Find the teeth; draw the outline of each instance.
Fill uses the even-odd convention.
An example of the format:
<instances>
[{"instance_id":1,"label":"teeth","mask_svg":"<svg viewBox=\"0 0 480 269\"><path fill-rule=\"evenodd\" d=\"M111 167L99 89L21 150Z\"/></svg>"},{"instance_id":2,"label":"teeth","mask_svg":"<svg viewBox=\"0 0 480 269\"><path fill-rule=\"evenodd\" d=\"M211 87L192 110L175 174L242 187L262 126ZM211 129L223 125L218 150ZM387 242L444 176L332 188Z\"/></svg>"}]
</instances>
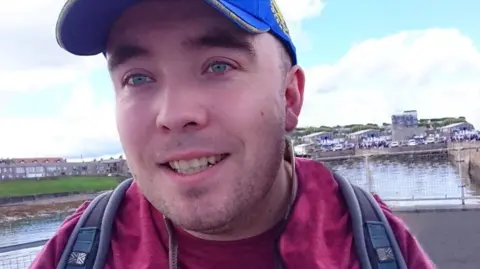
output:
<instances>
[{"instance_id":1,"label":"teeth","mask_svg":"<svg viewBox=\"0 0 480 269\"><path fill-rule=\"evenodd\" d=\"M170 161L169 164L171 168L179 173L184 174L192 174L197 173L206 169L214 165L220 161L224 157L221 155L217 155L215 156L211 156L194 159L188 160L186 160Z\"/></svg>"}]
</instances>

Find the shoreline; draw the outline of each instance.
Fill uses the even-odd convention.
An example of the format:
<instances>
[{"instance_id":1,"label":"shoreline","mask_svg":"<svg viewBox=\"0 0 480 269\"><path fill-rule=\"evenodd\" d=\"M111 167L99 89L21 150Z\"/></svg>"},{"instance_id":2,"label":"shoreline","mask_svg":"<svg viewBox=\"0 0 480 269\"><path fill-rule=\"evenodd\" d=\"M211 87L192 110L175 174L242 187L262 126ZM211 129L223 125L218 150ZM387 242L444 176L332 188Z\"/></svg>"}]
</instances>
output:
<instances>
[{"instance_id":1,"label":"shoreline","mask_svg":"<svg viewBox=\"0 0 480 269\"><path fill-rule=\"evenodd\" d=\"M0 207L12 205L31 204L37 204L54 203L66 201L72 201L82 199L83 196L86 199L92 199L100 194L105 191L86 191L84 192L74 192L56 193L52 193L33 195L6 197L0 198Z\"/></svg>"},{"instance_id":2,"label":"shoreline","mask_svg":"<svg viewBox=\"0 0 480 269\"><path fill-rule=\"evenodd\" d=\"M16 203L0 205L0 225L5 224L33 219L40 217L61 214L70 214L74 212L76 208L77 208L86 201L91 200L96 197L99 193L93 194L80 194L62 197L48 198L32 201L25 201Z\"/></svg>"}]
</instances>

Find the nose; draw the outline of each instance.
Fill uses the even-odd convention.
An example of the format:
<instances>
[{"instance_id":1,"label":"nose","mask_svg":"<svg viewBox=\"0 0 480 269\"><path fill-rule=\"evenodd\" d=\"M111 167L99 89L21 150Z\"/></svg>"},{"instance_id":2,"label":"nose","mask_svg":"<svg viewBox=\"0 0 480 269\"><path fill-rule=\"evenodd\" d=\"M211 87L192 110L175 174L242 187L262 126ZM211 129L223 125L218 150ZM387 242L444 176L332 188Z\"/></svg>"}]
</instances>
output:
<instances>
[{"instance_id":1,"label":"nose","mask_svg":"<svg viewBox=\"0 0 480 269\"><path fill-rule=\"evenodd\" d=\"M177 132L196 131L204 128L208 122L208 113L206 105L202 103L202 99L195 96L195 94L190 91L166 91L159 99L158 106L158 112L156 120L156 127L164 132Z\"/></svg>"}]
</instances>

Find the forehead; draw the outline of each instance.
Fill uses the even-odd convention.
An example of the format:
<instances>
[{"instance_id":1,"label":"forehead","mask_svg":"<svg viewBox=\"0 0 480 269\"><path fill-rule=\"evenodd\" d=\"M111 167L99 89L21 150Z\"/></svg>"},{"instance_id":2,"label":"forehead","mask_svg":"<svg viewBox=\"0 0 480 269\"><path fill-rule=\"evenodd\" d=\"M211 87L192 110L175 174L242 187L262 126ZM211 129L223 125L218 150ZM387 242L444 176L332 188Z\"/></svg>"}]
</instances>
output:
<instances>
[{"instance_id":1,"label":"forehead","mask_svg":"<svg viewBox=\"0 0 480 269\"><path fill-rule=\"evenodd\" d=\"M202 0L176 0L172 2L163 0L164 1L151 1L139 3L125 12L112 28L107 45L107 56L110 70L137 56L147 56L153 52L162 57L169 57L173 55L187 55L208 49L215 48L232 49L243 54L256 63L260 60L266 64L276 64L279 52L278 42L273 35L268 33L258 34L249 34Z\"/></svg>"}]
</instances>

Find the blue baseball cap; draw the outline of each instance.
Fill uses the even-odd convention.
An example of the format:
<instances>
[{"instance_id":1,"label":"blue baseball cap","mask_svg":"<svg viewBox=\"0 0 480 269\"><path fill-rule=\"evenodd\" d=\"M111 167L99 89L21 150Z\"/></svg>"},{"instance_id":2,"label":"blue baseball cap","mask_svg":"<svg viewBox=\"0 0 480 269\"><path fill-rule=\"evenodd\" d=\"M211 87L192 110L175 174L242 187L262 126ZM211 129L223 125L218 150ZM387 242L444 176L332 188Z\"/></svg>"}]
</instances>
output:
<instances>
[{"instance_id":1,"label":"blue baseball cap","mask_svg":"<svg viewBox=\"0 0 480 269\"><path fill-rule=\"evenodd\" d=\"M100 54L106 52L106 45L110 30L112 26L125 10L142 1L143 0L68 0L61 11L57 22L56 31L57 42L64 49L72 54L88 56ZM264 33L268 32L272 34L284 44L291 57L293 65L297 64L296 49L290 37L289 31L283 16L274 0L204 0L210 5L233 22L245 30L251 33Z\"/></svg>"}]
</instances>

